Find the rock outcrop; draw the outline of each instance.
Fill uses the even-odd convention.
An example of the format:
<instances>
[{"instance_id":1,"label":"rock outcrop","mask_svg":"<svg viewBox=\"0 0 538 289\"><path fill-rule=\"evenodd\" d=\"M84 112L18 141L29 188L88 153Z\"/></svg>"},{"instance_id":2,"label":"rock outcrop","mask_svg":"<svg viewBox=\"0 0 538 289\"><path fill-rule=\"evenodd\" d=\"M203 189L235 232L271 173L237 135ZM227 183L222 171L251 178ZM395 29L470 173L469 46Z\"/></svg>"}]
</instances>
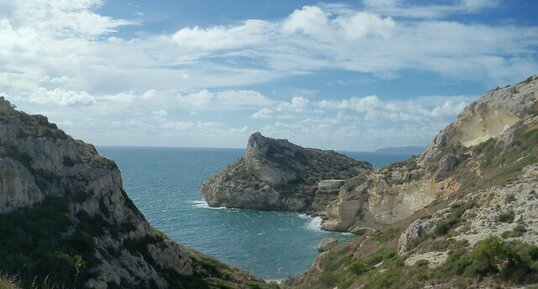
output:
<instances>
[{"instance_id":1,"label":"rock outcrop","mask_svg":"<svg viewBox=\"0 0 538 289\"><path fill-rule=\"evenodd\" d=\"M520 83L491 91L469 106L459 115L456 121L440 132L424 152L419 156L375 171L368 175L348 180L340 191L338 200L328 206L331 219L323 224L328 229L362 232L362 236L320 254L307 272L284 282L283 287L288 289L371 288L532 288L538 281L538 76L533 76Z\"/></svg>"},{"instance_id":2,"label":"rock outcrop","mask_svg":"<svg viewBox=\"0 0 538 289\"><path fill-rule=\"evenodd\" d=\"M536 162L537 150L535 137L538 126L538 77L534 76L520 83L491 91L470 105L458 116L456 121L440 132L420 156L376 170L367 176L362 176L349 180L340 192L338 199L328 206L327 215L331 218L322 225L325 230L354 231L362 227L380 228L388 224L393 224L406 218L437 200L460 192L490 187L495 184L509 181L511 176L521 171L524 165Z\"/></svg>"},{"instance_id":3,"label":"rock outcrop","mask_svg":"<svg viewBox=\"0 0 538 289\"><path fill-rule=\"evenodd\" d=\"M338 240L333 238L325 238L318 243L317 248L318 252L322 253L332 249L336 247L338 244Z\"/></svg>"},{"instance_id":4,"label":"rock outcrop","mask_svg":"<svg viewBox=\"0 0 538 289\"><path fill-rule=\"evenodd\" d=\"M266 137L258 132L250 136L245 156L242 157L223 172L203 182L201 190L206 201L211 207L219 206L268 210L303 211L323 211L327 203L335 199L339 190L318 190L318 182L327 179L346 179L353 176L364 175L372 170L372 166L368 162L357 161L336 152L301 147L283 139L274 139Z\"/></svg>"},{"instance_id":5,"label":"rock outcrop","mask_svg":"<svg viewBox=\"0 0 538 289\"><path fill-rule=\"evenodd\" d=\"M43 288L223 288L248 288L268 285L243 271L224 264L178 244L151 227L123 190L121 175L115 163L100 156L93 146L72 138L48 121L46 117L38 115L29 115L18 111L4 98L0 97L0 225L2 232L0 236L0 272L17 275L25 285L35 282L43 284Z\"/></svg>"}]
</instances>

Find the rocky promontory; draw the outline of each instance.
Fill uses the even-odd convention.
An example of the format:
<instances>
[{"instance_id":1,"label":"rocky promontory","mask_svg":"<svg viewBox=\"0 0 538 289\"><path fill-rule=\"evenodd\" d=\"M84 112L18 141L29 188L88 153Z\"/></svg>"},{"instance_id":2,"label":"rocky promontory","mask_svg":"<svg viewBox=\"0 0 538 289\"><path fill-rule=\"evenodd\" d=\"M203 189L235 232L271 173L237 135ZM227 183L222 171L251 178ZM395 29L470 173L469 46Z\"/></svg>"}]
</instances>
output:
<instances>
[{"instance_id":1,"label":"rocky promontory","mask_svg":"<svg viewBox=\"0 0 538 289\"><path fill-rule=\"evenodd\" d=\"M369 227L376 229L401 221L436 201L459 194L510 182L525 166L538 161L538 147L536 137L538 125L538 77L533 76L520 83L492 90L465 108L455 121L439 133L421 155L374 171L365 178L361 176L349 180L340 192L338 199L328 206L327 215L331 218L322 225L326 230L347 231L355 232Z\"/></svg>"},{"instance_id":2,"label":"rocky promontory","mask_svg":"<svg viewBox=\"0 0 538 289\"><path fill-rule=\"evenodd\" d=\"M239 208L247 208L265 210L305 211L324 211L326 205L337 197L339 189L345 179L367 174L372 170L372 166L367 162L355 160L336 152L302 147L283 139L272 139L257 132L249 137L246 154L229 167L223 172L206 180L202 185L201 190L206 202L212 207L221 206Z\"/></svg>"},{"instance_id":3,"label":"rocky promontory","mask_svg":"<svg viewBox=\"0 0 538 289\"><path fill-rule=\"evenodd\" d=\"M4 98L0 97L0 275L14 276L23 288L259 288L270 288L268 284L241 270L224 264L212 258L178 244L151 226L124 191L120 171L114 162L99 155L94 146L72 138L42 115L31 115L18 111Z\"/></svg>"},{"instance_id":4,"label":"rocky promontory","mask_svg":"<svg viewBox=\"0 0 538 289\"><path fill-rule=\"evenodd\" d=\"M328 219L323 225L326 229L361 233L359 237L321 253L307 272L284 282L283 289L377 288L440 288L536 288L538 281L538 76L532 76L522 82L490 91L464 109L454 122L441 131L421 155L374 171L368 175L348 180L340 191L338 199L327 207Z\"/></svg>"}]
</instances>

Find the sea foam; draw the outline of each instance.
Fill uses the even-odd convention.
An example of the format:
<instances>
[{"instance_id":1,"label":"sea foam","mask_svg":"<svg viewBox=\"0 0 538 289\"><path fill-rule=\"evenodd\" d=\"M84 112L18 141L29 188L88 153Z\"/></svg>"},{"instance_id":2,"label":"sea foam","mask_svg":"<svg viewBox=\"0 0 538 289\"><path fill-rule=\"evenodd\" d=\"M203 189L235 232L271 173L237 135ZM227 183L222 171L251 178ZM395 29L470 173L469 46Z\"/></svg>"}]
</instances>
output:
<instances>
[{"instance_id":1,"label":"sea foam","mask_svg":"<svg viewBox=\"0 0 538 289\"><path fill-rule=\"evenodd\" d=\"M210 207L205 200L195 200L190 202L191 203L193 207L197 208L210 209L225 209L225 207Z\"/></svg>"},{"instance_id":2,"label":"sea foam","mask_svg":"<svg viewBox=\"0 0 538 289\"><path fill-rule=\"evenodd\" d=\"M309 230L316 231L322 231L322 218L320 217L312 217L309 221L305 223L305 227Z\"/></svg>"}]
</instances>

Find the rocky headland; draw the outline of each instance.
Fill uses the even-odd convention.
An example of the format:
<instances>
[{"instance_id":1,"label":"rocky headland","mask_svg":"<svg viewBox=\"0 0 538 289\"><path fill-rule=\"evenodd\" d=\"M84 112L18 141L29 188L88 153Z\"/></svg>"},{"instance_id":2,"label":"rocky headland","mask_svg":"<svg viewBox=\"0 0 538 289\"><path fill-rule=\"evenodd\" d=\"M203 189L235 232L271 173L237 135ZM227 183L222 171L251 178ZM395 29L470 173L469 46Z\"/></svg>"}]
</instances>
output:
<instances>
[{"instance_id":1,"label":"rocky headland","mask_svg":"<svg viewBox=\"0 0 538 289\"><path fill-rule=\"evenodd\" d=\"M522 82L491 91L464 109L454 122L441 131L421 155L374 171L367 175L349 179L340 191L338 199L326 207L329 218L323 225L325 229L360 233L360 237L345 244L341 244L320 254L308 272L285 282L284 287L296 289L355 288L536 288L538 281L538 76L532 76Z\"/></svg>"},{"instance_id":2,"label":"rocky headland","mask_svg":"<svg viewBox=\"0 0 538 289\"><path fill-rule=\"evenodd\" d=\"M121 174L114 162L100 156L94 146L72 138L42 115L31 115L18 111L4 98L0 97L0 276L14 276L23 288L253 288L268 288L272 286L243 271L225 264L174 242L165 235L151 227L123 189ZM11 286L6 279L1 278L0 286Z\"/></svg>"},{"instance_id":3,"label":"rocky headland","mask_svg":"<svg viewBox=\"0 0 538 289\"><path fill-rule=\"evenodd\" d=\"M221 173L208 179L202 184L201 191L207 203L212 207L223 206L233 208L246 208L264 210L277 210L307 212L324 212L328 203L334 201L338 196L338 192L345 180L353 177L366 175L372 171L372 167L369 163L355 160L334 151L328 151L298 146L286 140L269 138L258 132L250 136L245 155Z\"/></svg>"},{"instance_id":4,"label":"rocky headland","mask_svg":"<svg viewBox=\"0 0 538 289\"><path fill-rule=\"evenodd\" d=\"M464 109L455 121L438 134L432 142L420 156L376 170L366 177L360 176L349 180L340 192L338 199L327 207L327 215L331 218L322 225L328 230L347 231L357 232L367 228L379 229L402 220L436 201L462 193L474 191L511 182L526 166L536 162L538 157L535 137L538 126L538 94L538 80L533 76L523 82L491 91Z\"/></svg>"}]
</instances>

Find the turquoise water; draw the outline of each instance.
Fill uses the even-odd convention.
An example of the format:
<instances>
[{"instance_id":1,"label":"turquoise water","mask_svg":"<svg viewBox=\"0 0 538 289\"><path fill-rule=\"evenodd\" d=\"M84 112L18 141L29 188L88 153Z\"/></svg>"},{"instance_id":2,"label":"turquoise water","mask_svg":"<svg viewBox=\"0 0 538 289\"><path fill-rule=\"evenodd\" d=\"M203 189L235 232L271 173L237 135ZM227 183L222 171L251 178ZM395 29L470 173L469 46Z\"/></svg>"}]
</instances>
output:
<instances>
[{"instance_id":1,"label":"turquoise water","mask_svg":"<svg viewBox=\"0 0 538 289\"><path fill-rule=\"evenodd\" d=\"M320 231L320 218L312 218L302 214L279 212L267 212L248 210L216 208L209 208L203 200L199 188L202 181L224 169L243 154L244 150L232 149L147 148L132 147L100 147L99 151L105 156L116 161L121 170L126 191L150 223L176 241L231 264L241 267L260 277L268 279L282 279L302 273L309 267L317 254L316 245L322 238L333 237L343 241L354 237L350 234L344 234ZM359 158L371 161L375 167L394 161L409 157L404 155L380 155L373 153L347 153L352 157Z\"/></svg>"}]
</instances>

